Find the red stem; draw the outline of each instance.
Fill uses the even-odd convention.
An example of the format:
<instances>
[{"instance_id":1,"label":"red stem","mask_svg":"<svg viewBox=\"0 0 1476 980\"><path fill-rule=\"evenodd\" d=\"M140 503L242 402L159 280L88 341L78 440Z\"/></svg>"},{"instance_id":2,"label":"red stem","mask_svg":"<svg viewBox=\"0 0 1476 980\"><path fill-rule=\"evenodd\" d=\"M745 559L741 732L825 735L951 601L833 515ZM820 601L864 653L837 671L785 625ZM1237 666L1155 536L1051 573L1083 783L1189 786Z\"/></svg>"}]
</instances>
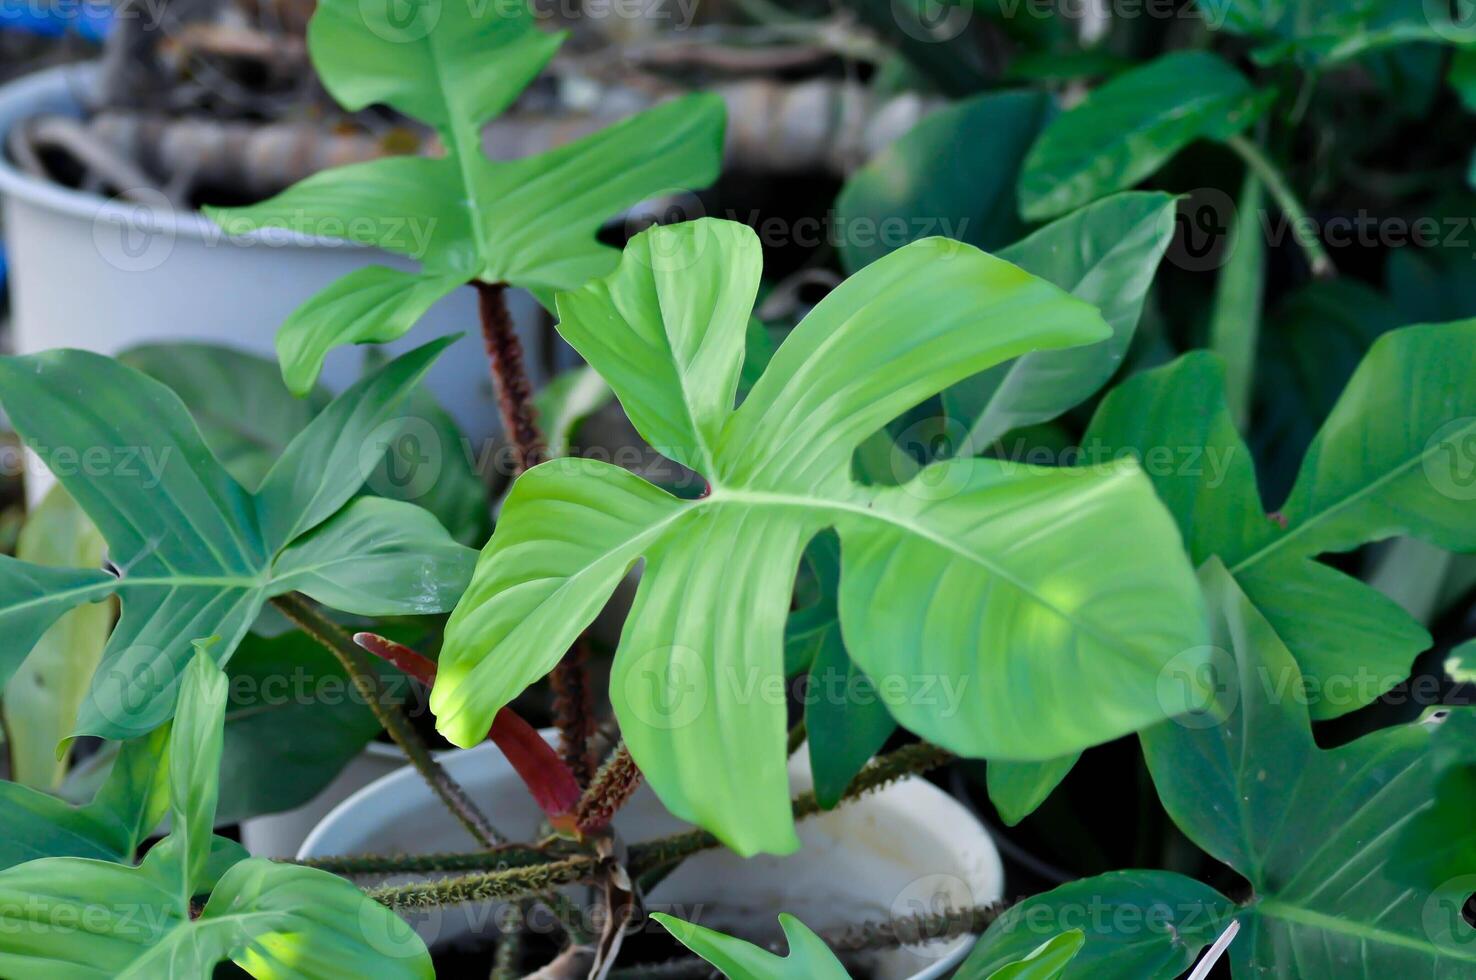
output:
<instances>
[{"instance_id":1,"label":"red stem","mask_svg":"<svg viewBox=\"0 0 1476 980\"><path fill-rule=\"evenodd\" d=\"M575 829L575 812L581 796L581 788L573 773L560 756L539 734L536 730L510 707L503 707L494 718L488 737L498 746L556 829L567 832ZM361 632L354 635L354 642L368 652L389 662L426 685L434 684L437 668L434 662L408 647L372 633Z\"/></svg>"}]
</instances>

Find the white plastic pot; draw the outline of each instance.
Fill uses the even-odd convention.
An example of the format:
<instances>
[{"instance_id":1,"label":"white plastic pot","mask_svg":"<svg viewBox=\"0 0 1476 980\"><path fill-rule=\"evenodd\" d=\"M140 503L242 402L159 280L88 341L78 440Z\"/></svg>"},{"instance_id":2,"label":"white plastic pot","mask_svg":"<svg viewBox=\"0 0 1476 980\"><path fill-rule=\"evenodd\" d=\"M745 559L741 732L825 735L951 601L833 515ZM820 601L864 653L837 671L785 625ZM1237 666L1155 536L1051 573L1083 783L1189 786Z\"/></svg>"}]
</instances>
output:
<instances>
[{"instance_id":1,"label":"white plastic pot","mask_svg":"<svg viewBox=\"0 0 1476 980\"><path fill-rule=\"evenodd\" d=\"M1003 869L994 844L980 823L953 798L922 779L910 779L800 825L803 848L791 857L742 859L724 850L707 851L688 860L647 896L648 906L712 927L764 938L779 938L776 915L787 910L818 931L837 930L858 922L898 918L995 901L1003 895ZM298 853L300 859L364 853L393 854L464 851L472 846L466 833L441 807L413 769L404 768L371 784L337 806L309 836ZM495 745L487 743L472 749L448 754L441 760L500 830L514 839L532 839L538 831L541 815ZM968 937L878 953L872 974L879 980L927 980L942 976L961 962L972 942ZM435 909L415 916L412 922L429 944L461 942L492 935L505 910L489 904ZM640 842L687 828L664 809L649 788L643 787L616 819L616 828L627 843ZM790 770L796 791L809 786L808 766L799 752Z\"/></svg>"},{"instance_id":2,"label":"white plastic pot","mask_svg":"<svg viewBox=\"0 0 1476 980\"><path fill-rule=\"evenodd\" d=\"M366 786L406 765L406 758L398 747L387 743L371 742L364 751L350 762L337 777L307 804L285 812L247 819L240 824L241 842L253 856L271 858L289 857L295 854L315 827L335 807Z\"/></svg>"},{"instance_id":3,"label":"white plastic pot","mask_svg":"<svg viewBox=\"0 0 1476 980\"><path fill-rule=\"evenodd\" d=\"M279 232L229 238L199 212L178 212L164 200L107 199L36 178L14 168L0 152L0 195L10 278L13 342L18 354L71 346L110 354L145 341L195 340L222 343L272 357L276 329L302 302L347 273L374 263L413 269L410 260L351 243ZM428 377L432 389L475 444L497 430L497 411L479 335L475 294L465 288L440 301L405 338L387 347L398 352L453 332L467 333L437 363ZM38 114L79 115L97 71L93 65L75 65L46 70L0 87L0 147L14 125ZM535 384L543 357L536 303L522 292L509 296ZM323 379L339 389L358 375L363 358L358 350L340 349L330 354Z\"/></svg>"}]
</instances>

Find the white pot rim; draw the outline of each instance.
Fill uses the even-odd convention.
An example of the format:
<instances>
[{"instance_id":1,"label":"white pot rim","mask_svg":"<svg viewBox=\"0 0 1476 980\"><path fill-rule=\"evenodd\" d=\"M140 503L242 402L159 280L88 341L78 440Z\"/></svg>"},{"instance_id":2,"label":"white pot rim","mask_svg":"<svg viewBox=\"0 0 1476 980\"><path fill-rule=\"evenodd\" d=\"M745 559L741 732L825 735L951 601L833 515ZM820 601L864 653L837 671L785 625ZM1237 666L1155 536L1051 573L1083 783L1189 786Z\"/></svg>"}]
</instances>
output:
<instances>
[{"instance_id":1,"label":"white pot rim","mask_svg":"<svg viewBox=\"0 0 1476 980\"><path fill-rule=\"evenodd\" d=\"M69 188L18 170L0 151L0 195L11 196L43 208L91 222L103 220L127 224L154 233L212 242L228 236L200 211L180 211L161 201L156 205L103 197L95 193ZM67 103L79 113L84 103L84 96L95 84L100 67L96 61L55 67L26 75L0 86L0 148L4 147L11 129L18 123L33 116L36 103ZM276 247L367 249L363 244L342 239L305 235L284 229L274 229L269 232L228 237L245 244L268 233Z\"/></svg>"},{"instance_id":2,"label":"white pot rim","mask_svg":"<svg viewBox=\"0 0 1476 980\"><path fill-rule=\"evenodd\" d=\"M431 805L431 792L414 768L407 765L372 782L342 801L317 824L301 845L296 857L300 861L349 853L338 846L342 838L359 836L368 820L367 813L382 813L383 824L390 825L414 797L423 797L427 805ZM946 825L959 852L985 854L1000 882L1004 881L1002 864L991 835L977 816L956 798L923 778L910 777L892 784L854 806L876 805L884 794L891 794L887 804L900 811L915 814L928 825ZM469 749L448 752L441 760L452 769L464 769L466 773L484 773L505 762L499 748L489 741ZM954 947L911 975L908 980L932 980L946 975L964 961L974 944L961 937ZM551 728L539 732L550 744L557 741L557 733ZM397 752L392 745L383 747Z\"/></svg>"}]
</instances>

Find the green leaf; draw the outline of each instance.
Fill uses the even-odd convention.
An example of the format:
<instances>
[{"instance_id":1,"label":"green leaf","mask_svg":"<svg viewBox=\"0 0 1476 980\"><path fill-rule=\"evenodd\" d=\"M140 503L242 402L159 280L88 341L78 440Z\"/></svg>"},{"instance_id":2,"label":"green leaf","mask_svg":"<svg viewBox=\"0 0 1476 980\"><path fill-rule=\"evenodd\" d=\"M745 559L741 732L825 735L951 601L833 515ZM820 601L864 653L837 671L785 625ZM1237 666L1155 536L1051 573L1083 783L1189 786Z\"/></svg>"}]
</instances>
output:
<instances>
[{"instance_id":1,"label":"green leaf","mask_svg":"<svg viewBox=\"0 0 1476 980\"><path fill-rule=\"evenodd\" d=\"M1368 286L1346 279L1312 282L1278 304L1267 323L1267 337L1276 337L1276 342L1262 345L1257 367L1259 377L1254 426L1249 431L1254 454L1263 464L1263 496L1271 500L1285 500L1305 453L1357 367L1378 337L1404 324L1429 321L1414 320L1392 305L1390 299Z\"/></svg>"},{"instance_id":2,"label":"green leaf","mask_svg":"<svg viewBox=\"0 0 1476 980\"><path fill-rule=\"evenodd\" d=\"M294 588L279 569L279 550L334 515L358 490L366 474L358 456L369 435L388 421L445 344L443 340L412 351L354 385L321 413L291 442L254 496L242 488L211 455L183 404L169 388L107 358L76 350L0 359L0 398L18 430L53 471L104 536L117 577L98 571L47 568L7 559L0 562L0 577L7 579L0 621L11 628L12 650L24 655L54 618L74 605L119 593L124 607L78 718L76 733L128 739L151 730L170 717L181 672L196 638L218 637L211 656L226 662L268 598ZM384 579L368 569L345 578L341 567L332 569L335 599L347 599L355 584L371 589L353 599L359 608L446 608L457 593L466 565L464 553L437 541L432 557L453 563L413 577L416 558L394 554L395 545L422 547L429 542L423 520L408 534L380 526L380 567L400 571ZM321 556L334 543L321 534L301 547ZM360 521L344 521L338 528L365 534ZM324 589L333 582L322 575L305 579ZM391 600L385 590L398 586L406 590ZM403 520L379 507L367 512ZM289 549L294 563L303 551Z\"/></svg>"},{"instance_id":3,"label":"green leaf","mask_svg":"<svg viewBox=\"0 0 1476 980\"><path fill-rule=\"evenodd\" d=\"M836 201L836 219L843 232L839 245L843 266L852 273L913 240L944 234L990 251L1018 239L1026 228L1019 218L1015 187L1026 152L1056 111L1045 92L1017 91L977 95L932 113L849 177ZM990 162L987 168L973 165L983 158Z\"/></svg>"},{"instance_id":4,"label":"green leaf","mask_svg":"<svg viewBox=\"0 0 1476 980\"><path fill-rule=\"evenodd\" d=\"M818 584L819 596L816 603L791 613L786 624L786 661L791 655L805 663L808 675L804 696L806 729L815 795L822 808L836 807L853 779L895 731L896 724L872 681L848 655L842 636L837 603L841 562L839 538L831 531L815 537L806 551L806 559Z\"/></svg>"},{"instance_id":5,"label":"green leaf","mask_svg":"<svg viewBox=\"0 0 1476 980\"><path fill-rule=\"evenodd\" d=\"M1321 71L1388 47L1413 43L1469 45L1476 42L1476 33L1469 25L1453 20L1447 4L1412 0L1198 0L1211 27L1254 37L1267 43L1252 54L1256 61L1267 65L1290 59Z\"/></svg>"},{"instance_id":6,"label":"green leaf","mask_svg":"<svg viewBox=\"0 0 1476 980\"><path fill-rule=\"evenodd\" d=\"M849 980L849 976L840 962L820 938L794 916L782 912L779 918L789 949L788 956L781 957L749 943L663 913L651 913L653 917L680 942L722 972L730 980Z\"/></svg>"},{"instance_id":7,"label":"green leaf","mask_svg":"<svg viewBox=\"0 0 1476 980\"><path fill-rule=\"evenodd\" d=\"M1000 256L1100 309L1113 335L1097 345L1032 353L954 386L943 393L945 410L965 431L963 438L969 454L979 454L1011 430L1053 419L1089 398L1116 373L1131 342L1159 264L1173 237L1175 204L1169 194L1126 193L1102 200L1055 222L1001 252Z\"/></svg>"},{"instance_id":8,"label":"green leaf","mask_svg":"<svg viewBox=\"0 0 1476 980\"><path fill-rule=\"evenodd\" d=\"M230 958L255 977L312 980L352 976L430 979L434 974L428 953L418 936L391 912L346 881L319 870L242 857L239 846L218 846L208 831L214 819L227 681L202 648L187 667L169 743L172 831L137 866L71 857L42 858L0 871L0 971L9 976L50 976L88 980L212 975L215 964ZM214 888L198 916L191 909L192 898Z\"/></svg>"},{"instance_id":9,"label":"green leaf","mask_svg":"<svg viewBox=\"0 0 1476 980\"><path fill-rule=\"evenodd\" d=\"M1225 365L1227 401L1232 420L1243 430L1249 417L1266 275L1266 238L1260 226L1264 188L1254 173L1247 173L1237 203L1237 218L1226 245L1229 257L1217 280L1210 326L1210 348L1218 353Z\"/></svg>"},{"instance_id":10,"label":"green leaf","mask_svg":"<svg viewBox=\"0 0 1476 980\"><path fill-rule=\"evenodd\" d=\"M721 161L725 109L717 95L697 95L664 104L573 143L522 160L494 161L486 156L480 139L483 125L507 107L557 52L564 35L541 32L525 2L416 7L405 16L387 4L367 7L352 0L324 0L308 26L308 45L317 73L334 99L351 111L382 103L436 128L446 148L445 157L379 159L319 173L266 202L247 208L209 209L210 216L233 234L273 227L344 238L398 252L422 263L418 274L376 267L358 270L310 300L283 325L276 342L285 380L299 394L310 389L329 350L346 343L384 342L401 336L440 298L466 282L508 283L540 293L574 287L613 268L617 254L594 237L605 221L645 199L704 186L716 177Z\"/></svg>"},{"instance_id":11,"label":"green leaf","mask_svg":"<svg viewBox=\"0 0 1476 980\"><path fill-rule=\"evenodd\" d=\"M282 551L274 568L278 586L305 594L334 609L365 616L413 615L440 612L454 605L472 574L477 553L455 542L430 512L410 504L365 496L354 501L330 519Z\"/></svg>"},{"instance_id":12,"label":"green leaf","mask_svg":"<svg viewBox=\"0 0 1476 980\"><path fill-rule=\"evenodd\" d=\"M4 832L0 837L0 870L39 858L68 856L120 862L131 862L140 844L157 827L167 808L167 727L147 736L123 743L104 782L90 803L75 807L55 797L17 783L0 781L0 819Z\"/></svg>"},{"instance_id":13,"label":"green leaf","mask_svg":"<svg viewBox=\"0 0 1476 980\"><path fill-rule=\"evenodd\" d=\"M1007 826L1015 826L1037 809L1071 771L1080 757L1080 753L1074 753L1041 762L990 761L986 771L987 790L990 800Z\"/></svg>"},{"instance_id":14,"label":"green leaf","mask_svg":"<svg viewBox=\"0 0 1476 980\"><path fill-rule=\"evenodd\" d=\"M1085 945L1085 935L1079 928L1063 933L1043 943L1023 959L1003 966L989 974L988 980L1056 980ZM967 972L959 975L967 978Z\"/></svg>"},{"instance_id":15,"label":"green leaf","mask_svg":"<svg viewBox=\"0 0 1476 980\"><path fill-rule=\"evenodd\" d=\"M218 825L236 823L253 816L292 809L314 798L382 729L370 709L364 703L336 658L308 635L294 631L268 639L249 633L228 665L230 699L225 720ZM406 697L406 678L381 661L375 661L387 692Z\"/></svg>"},{"instance_id":16,"label":"green leaf","mask_svg":"<svg viewBox=\"0 0 1476 980\"><path fill-rule=\"evenodd\" d=\"M1168 659L1202 642L1200 600L1175 529L1142 475L1131 464L1093 471L1038 471L977 459L940 465L901 487L864 487L849 477L856 446L897 415L952 383L1022 353L1100 340L1109 330L1089 306L1007 263L959 243L927 239L884 257L832 292L786 339L742 405L719 419L722 404L693 385L717 385L730 399L747 320L735 312L732 283L712 270L753 270L759 246L752 233L706 220L699 227L648 230L611 279L560 299L564 330L648 431L663 426L671 454L704 461L709 493L681 501L614 467L585 460L557 460L518 479L468 591L450 619L431 703L441 732L459 745L481 740L497 710L550 670L638 557L646 566L612 669L611 697L631 752L669 810L711 830L741 854L795 848L785 760L784 638L796 570L807 543L826 527L837 527L844 551L839 616L847 650L882 693L894 718L957 752L1003 758L1047 758L1073 752L1190 707L1190 701L1159 703L1156 677ZM729 357L724 365L685 358L695 331ZM672 296L647 287L669 270L693 273L674 279ZM1084 536L1117 557L1110 567L1079 547ZM1084 685L1099 693L1085 706L1067 695ZM703 334L708 320L728 326L732 339ZM651 363L631 371L627 349ZM928 709L964 696L956 711Z\"/></svg>"},{"instance_id":17,"label":"green leaf","mask_svg":"<svg viewBox=\"0 0 1476 980\"><path fill-rule=\"evenodd\" d=\"M1084 440L1089 452L1111 458L1127 450L1142 458L1160 495L1178 519L1195 563L1218 555L1296 657L1309 681L1313 718L1331 718L1363 706L1406 676L1414 656L1431 644L1428 632L1396 603L1366 585L1315 560L1323 552L1344 551L1391 536L1415 536L1456 551L1476 547L1476 531L1462 485L1468 466L1467 441L1476 439L1476 394L1456 376L1462 358L1476 355L1476 321L1396 330L1378 341L1357 370L1308 453L1291 497L1275 519L1263 516L1250 455L1234 429L1224 403L1222 370L1212 354L1193 354L1127 382L1106 397Z\"/></svg>"},{"instance_id":18,"label":"green leaf","mask_svg":"<svg viewBox=\"0 0 1476 980\"><path fill-rule=\"evenodd\" d=\"M319 385L298 399L284 386L275 361L224 346L183 342L145 345L129 349L117 357L123 363L169 386L187 407L211 453L241 485L249 489L256 489L284 448L332 399L331 393Z\"/></svg>"},{"instance_id":19,"label":"green leaf","mask_svg":"<svg viewBox=\"0 0 1476 980\"><path fill-rule=\"evenodd\" d=\"M1257 93L1241 74L1216 55L1199 51L1173 52L1116 77L1092 92L1082 103L1051 121L1026 158L1019 186L1022 216L1033 221L1065 213L1113 192L1128 189L1153 174L1182 148L1199 139L1224 140L1241 132L1264 111L1268 103L1265 93Z\"/></svg>"},{"instance_id":20,"label":"green leaf","mask_svg":"<svg viewBox=\"0 0 1476 980\"><path fill-rule=\"evenodd\" d=\"M66 758L58 758L57 745L73 728L82 701L105 646L115 613L112 603L96 603L66 612L39 640L4 689L3 707L12 779L33 788L51 793L59 789L67 770ZM46 566L93 568L102 566L106 544L86 516L62 487L54 487L28 517L20 532L16 553L20 560Z\"/></svg>"},{"instance_id":21,"label":"green leaf","mask_svg":"<svg viewBox=\"0 0 1476 980\"><path fill-rule=\"evenodd\" d=\"M212 453L244 487L255 490L294 438L333 401L331 393L317 385L303 398L294 397L284 384L276 361L221 346L185 342L134 347L118 358L172 388L188 408ZM367 489L383 497L409 501L435 514L456 540L469 545L483 544L492 529L486 487L474 469L460 429L422 383L394 410L402 424L398 431L389 423L375 429L372 440L362 446L356 464L362 468L368 454L380 444L388 444L382 461L367 477ZM366 358L376 370L384 361Z\"/></svg>"},{"instance_id":22,"label":"green leaf","mask_svg":"<svg viewBox=\"0 0 1476 980\"><path fill-rule=\"evenodd\" d=\"M1430 764L1436 774L1434 805L1413 815L1400 832L1394 866L1402 880L1422 890L1435 892L1428 904L1441 906L1431 920L1443 929L1445 938L1457 941L1476 942L1476 930L1463 929L1462 909L1468 896L1476 890L1476 832L1471 817L1476 800L1476 711L1462 707L1450 709L1448 716L1439 722L1430 742Z\"/></svg>"},{"instance_id":23,"label":"green leaf","mask_svg":"<svg viewBox=\"0 0 1476 980\"><path fill-rule=\"evenodd\" d=\"M614 395L606 382L593 368L583 366L565 371L554 378L534 396L534 404L552 456L556 457L568 455L580 424L591 415L603 408Z\"/></svg>"},{"instance_id":24,"label":"green leaf","mask_svg":"<svg viewBox=\"0 0 1476 980\"><path fill-rule=\"evenodd\" d=\"M1230 949L1236 976L1468 976L1476 963L1476 943L1444 942L1427 927L1424 903L1413 899L1403 881L1394 845L1401 827L1430 803L1435 781L1426 726L1415 724L1380 730L1334 750L1323 750L1314 740L1296 661L1223 564L1212 560L1201 573L1211 611L1212 641L1216 646L1216 700L1212 710L1148 729L1139 736L1162 803L1181 830L1196 844L1246 877L1256 898L1240 912L1243 936Z\"/></svg>"},{"instance_id":25,"label":"green leaf","mask_svg":"<svg viewBox=\"0 0 1476 980\"><path fill-rule=\"evenodd\" d=\"M1447 675L1459 683L1476 683L1476 640L1472 640L1459 645L1451 651L1445 662L1445 668Z\"/></svg>"},{"instance_id":26,"label":"green leaf","mask_svg":"<svg viewBox=\"0 0 1476 980\"><path fill-rule=\"evenodd\" d=\"M1065 980L1170 980L1183 974L1236 913L1233 904L1212 888L1184 876L1162 871L1120 871L1071 882L1012 906L991 924L959 971L959 980L980 980L1027 957L1065 930L1081 930L1085 943L1058 975Z\"/></svg>"}]
</instances>

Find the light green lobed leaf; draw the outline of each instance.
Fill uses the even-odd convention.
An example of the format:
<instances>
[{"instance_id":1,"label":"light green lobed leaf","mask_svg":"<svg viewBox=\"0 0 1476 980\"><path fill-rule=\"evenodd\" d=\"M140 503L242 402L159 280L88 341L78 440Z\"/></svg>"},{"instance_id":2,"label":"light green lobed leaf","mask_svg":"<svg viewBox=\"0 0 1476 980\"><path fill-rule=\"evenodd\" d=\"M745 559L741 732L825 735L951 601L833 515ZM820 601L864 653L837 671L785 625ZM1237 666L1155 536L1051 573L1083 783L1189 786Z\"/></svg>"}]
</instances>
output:
<instances>
[{"instance_id":1,"label":"light green lobed leaf","mask_svg":"<svg viewBox=\"0 0 1476 980\"><path fill-rule=\"evenodd\" d=\"M1172 522L1132 463L1091 470L1041 470L986 460L960 460L929 468L903 487L863 487L849 478L856 446L894 417L950 384L1016 355L1103 339L1109 330L1090 306L1001 260L959 243L928 239L884 257L831 293L785 341L739 409L731 407L757 275L758 241L746 227L708 220L645 232L610 279L560 299L562 333L606 378L643 436L670 458L696 462L710 492L696 501L678 499L615 467L588 460L557 460L519 478L466 594L451 617L431 703L441 732L460 745L480 740L496 711L549 670L638 558L647 564L614 664L610 694L632 753L669 810L710 829L742 854L795 848L785 763L784 639L795 575L805 545L826 527L837 527L843 550L838 614L846 651L876 684L894 718L961 754L1020 759L1050 759L1143 727L1198 703L1196 691L1158 691L1159 671L1175 655L1194 661L1203 631L1201 599ZM1084 685L1100 693L1088 702L1067 695Z\"/></svg>"},{"instance_id":2,"label":"light green lobed leaf","mask_svg":"<svg viewBox=\"0 0 1476 980\"><path fill-rule=\"evenodd\" d=\"M778 917L789 948L788 956L781 957L750 943L663 913L651 915L680 942L719 970L730 980L849 980L849 975L834 954L819 937L794 916L784 913Z\"/></svg>"},{"instance_id":3,"label":"light green lobed leaf","mask_svg":"<svg viewBox=\"0 0 1476 980\"><path fill-rule=\"evenodd\" d=\"M39 453L106 539L112 573L47 567L0 558L0 621L11 640L0 660L0 678L6 680L52 622L72 607L118 594L123 614L112 633L73 732L117 739L136 737L168 720L193 639L216 637L211 656L224 663L270 597L298 588L315 597L342 602L365 614L442 611L459 595L470 567L469 557L434 520L402 505L378 500L345 508L368 474L360 455L371 434L396 418L395 412L446 344L443 340L412 351L358 382L330 404L293 439L254 495L244 490L213 457L184 406L169 388L105 357L76 350L0 359L0 400L28 445ZM344 548L377 538L374 562L343 562Z\"/></svg>"},{"instance_id":4,"label":"light green lobed leaf","mask_svg":"<svg viewBox=\"0 0 1476 980\"><path fill-rule=\"evenodd\" d=\"M307 301L279 330L277 347L287 385L300 394L311 389L328 351L343 344L389 341L403 335L439 299L466 282L510 283L546 298L555 289L571 289L615 267L617 252L595 240L602 223L639 202L671 192L687 192L712 182L720 168L725 112L716 95L695 95L664 104L575 142L520 160L494 161L483 152L482 125L506 109L557 52L564 35L542 32L524 0L494 3L440 3L413 6L406 17L389 3L323 0L308 27L308 44L314 65L330 95L351 111L382 103L436 128L447 151L442 158L386 158L321 172L255 207L209 209L210 216L233 234L283 227L308 234L330 233L406 256L422 264L418 273L374 266L356 271Z\"/></svg>"},{"instance_id":5,"label":"light green lobed leaf","mask_svg":"<svg viewBox=\"0 0 1476 980\"><path fill-rule=\"evenodd\" d=\"M1267 93L1258 93L1236 69L1214 54L1204 51L1181 51L1168 54L1117 76L1093 91L1082 103L1052 120L1026 157L1019 185L1021 212L1026 219L1039 220L1069 212L1115 191L1126 190L1153 174L1182 148L1199 139L1225 140L1243 131L1268 108Z\"/></svg>"}]
</instances>

